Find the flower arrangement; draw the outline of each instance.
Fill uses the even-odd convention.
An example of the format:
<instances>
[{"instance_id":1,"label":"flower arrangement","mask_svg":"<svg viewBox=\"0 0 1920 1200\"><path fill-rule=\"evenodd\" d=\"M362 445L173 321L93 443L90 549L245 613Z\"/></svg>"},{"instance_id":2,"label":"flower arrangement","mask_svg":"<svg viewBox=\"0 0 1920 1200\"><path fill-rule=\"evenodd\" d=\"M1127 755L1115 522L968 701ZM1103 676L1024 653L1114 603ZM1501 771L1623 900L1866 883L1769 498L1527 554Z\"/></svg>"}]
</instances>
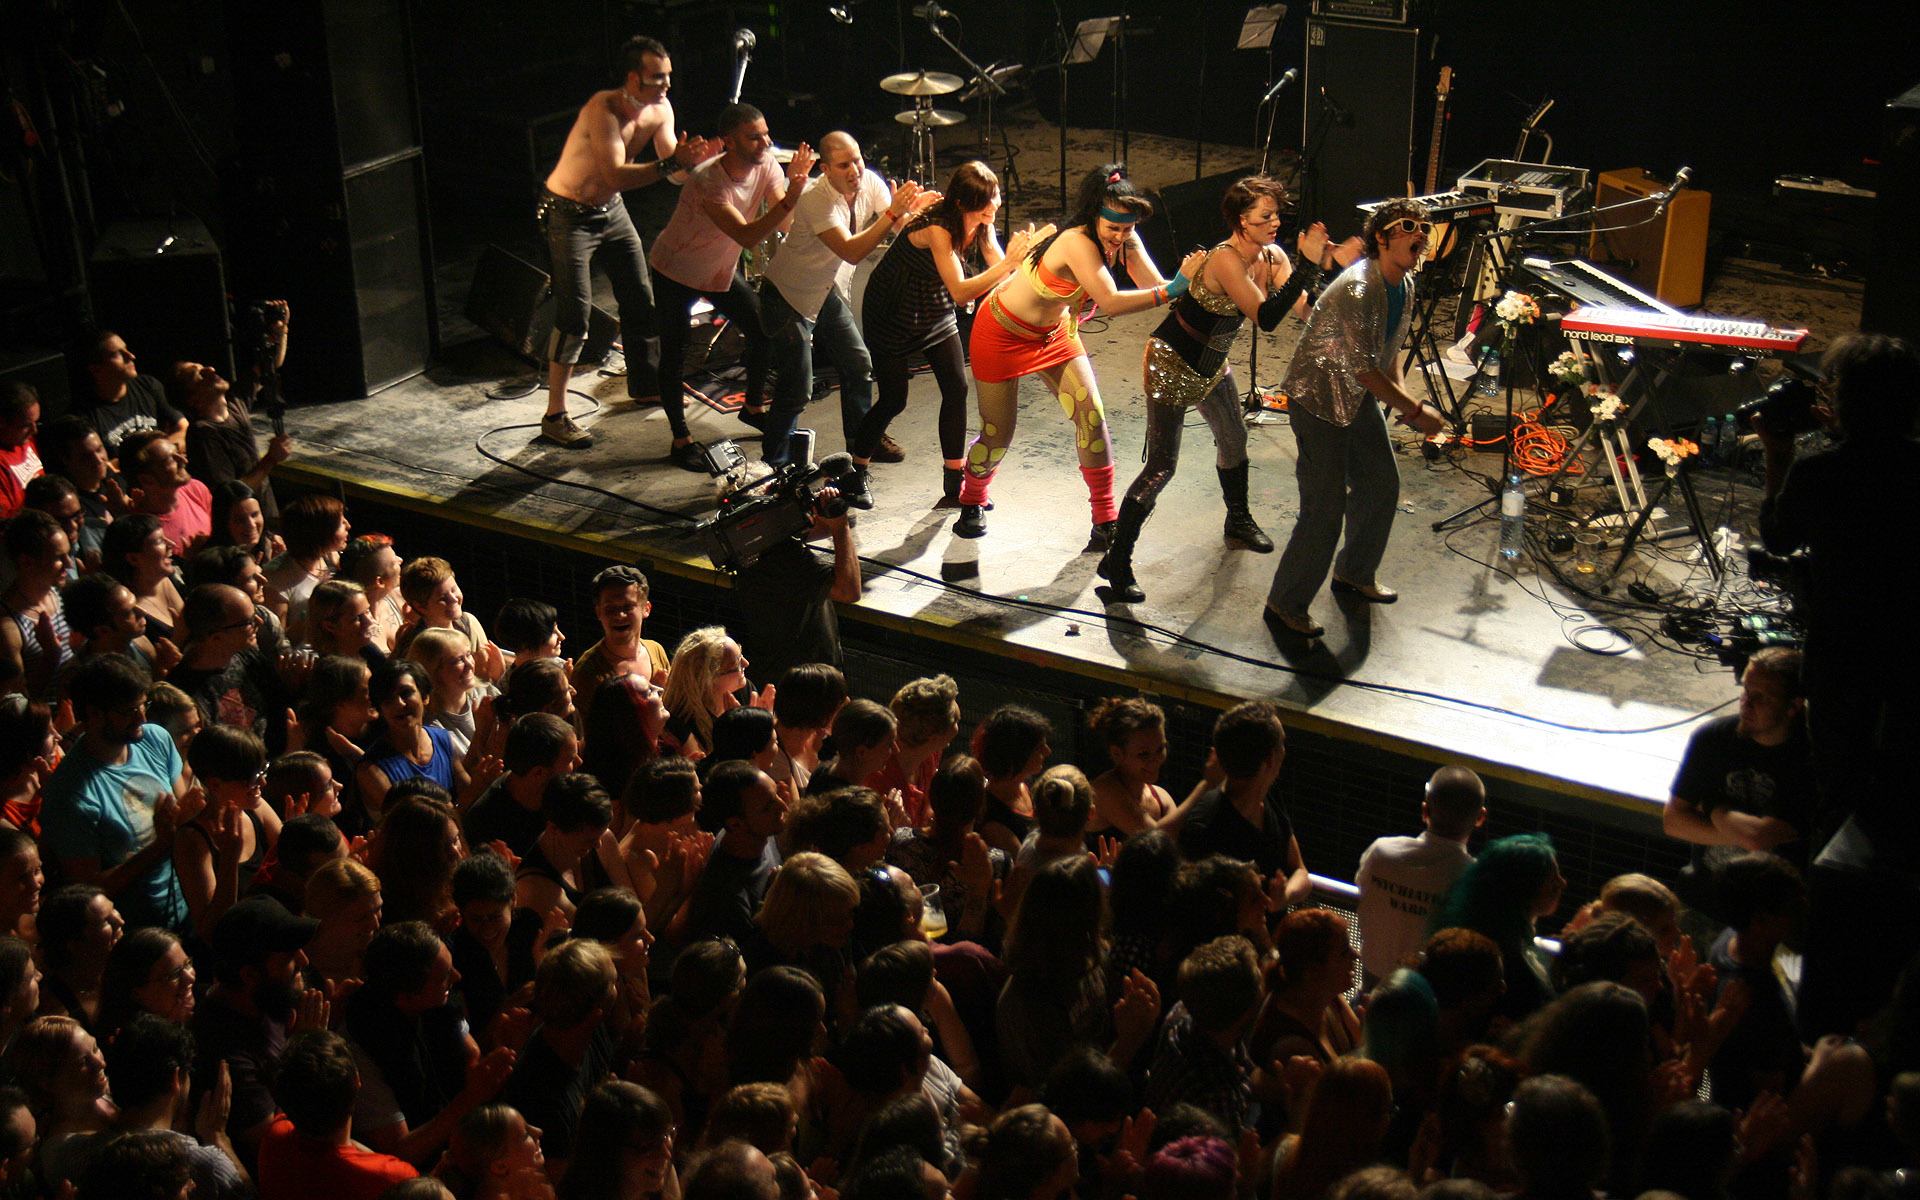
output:
<instances>
[{"instance_id":1,"label":"flower arrangement","mask_svg":"<svg viewBox=\"0 0 1920 1200\"><path fill-rule=\"evenodd\" d=\"M1596 388L1590 394L1591 403L1590 410L1595 423L1609 424L1619 419L1625 410L1625 403L1616 393Z\"/></svg>"},{"instance_id":2,"label":"flower arrangement","mask_svg":"<svg viewBox=\"0 0 1920 1200\"><path fill-rule=\"evenodd\" d=\"M1511 335L1518 325L1533 323L1540 315L1540 308L1531 296L1515 291L1508 291L1496 305L1495 314Z\"/></svg>"},{"instance_id":3,"label":"flower arrangement","mask_svg":"<svg viewBox=\"0 0 1920 1200\"><path fill-rule=\"evenodd\" d=\"M1672 439L1652 438L1647 443L1648 449L1658 456L1670 471L1678 469L1687 458L1697 456L1700 451L1698 444L1689 440L1676 438Z\"/></svg>"},{"instance_id":4,"label":"flower arrangement","mask_svg":"<svg viewBox=\"0 0 1920 1200\"><path fill-rule=\"evenodd\" d=\"M1548 367L1548 373L1566 388L1575 388L1587 383L1587 374L1585 360L1576 352L1570 350L1561 353Z\"/></svg>"}]
</instances>

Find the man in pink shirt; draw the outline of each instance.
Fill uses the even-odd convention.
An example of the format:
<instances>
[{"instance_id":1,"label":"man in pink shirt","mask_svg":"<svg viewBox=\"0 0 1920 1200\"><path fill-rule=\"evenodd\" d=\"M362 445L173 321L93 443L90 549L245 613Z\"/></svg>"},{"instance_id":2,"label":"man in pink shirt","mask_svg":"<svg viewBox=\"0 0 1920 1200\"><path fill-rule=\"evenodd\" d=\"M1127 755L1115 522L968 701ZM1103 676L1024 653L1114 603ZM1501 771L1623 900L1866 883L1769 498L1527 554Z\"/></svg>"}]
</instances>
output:
<instances>
[{"instance_id":1,"label":"man in pink shirt","mask_svg":"<svg viewBox=\"0 0 1920 1200\"><path fill-rule=\"evenodd\" d=\"M692 305L703 295L746 337L746 409L764 411L769 347L762 325L757 296L738 268L741 252L788 225L815 157L809 146L799 145L784 175L775 161L765 117L751 105L733 103L721 111L719 130L723 153L693 168L673 215L655 243L650 256L660 328L660 395L672 429L671 462L689 471L705 471L703 450L692 438L684 416L684 362Z\"/></svg>"},{"instance_id":2,"label":"man in pink shirt","mask_svg":"<svg viewBox=\"0 0 1920 1200\"><path fill-rule=\"evenodd\" d=\"M167 435L157 430L142 430L125 436L118 455L119 472L130 483L129 500L133 511L157 517L175 559L183 559L208 540L211 533L211 493L205 484L189 476L186 455Z\"/></svg>"}]
</instances>

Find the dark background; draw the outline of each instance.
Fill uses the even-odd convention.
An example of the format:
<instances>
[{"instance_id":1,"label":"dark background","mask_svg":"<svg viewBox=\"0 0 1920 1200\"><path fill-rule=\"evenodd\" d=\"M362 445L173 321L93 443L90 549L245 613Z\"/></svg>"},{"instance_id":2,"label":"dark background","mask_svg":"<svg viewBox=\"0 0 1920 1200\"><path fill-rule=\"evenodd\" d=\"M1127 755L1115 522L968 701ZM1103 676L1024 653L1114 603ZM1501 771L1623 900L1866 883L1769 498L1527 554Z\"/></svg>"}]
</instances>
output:
<instances>
[{"instance_id":1,"label":"dark background","mask_svg":"<svg viewBox=\"0 0 1920 1200\"><path fill-rule=\"evenodd\" d=\"M1545 96L1558 101L1543 126L1554 138L1554 160L1602 170L1638 165L1663 178L1683 163L1715 198L1715 236L1770 218L1770 181L1781 172L1832 175L1873 188L1885 101L1920 80L1920 62L1895 3L1737 4L1727 1L1592 3L1433 0L1415 13L1424 34L1411 155L1422 174L1436 67L1453 66L1456 82L1441 186L1475 160L1507 155L1523 118ZM765 109L777 139L788 144L842 124L867 135L870 159L900 169L902 150L889 115L905 105L876 88L880 76L906 67L963 70L903 0L854 0L850 27L828 16L829 3L639 3L632 0L411 0L414 87L435 250L443 258L530 222L530 196L585 94L611 81L612 46L633 31L660 35L675 52L675 99L684 127L709 130L728 83L730 30L749 27L760 40L744 96ZM0 283L7 333L0 341L42 340L73 322L86 300L73 272L107 224L126 217L192 215L203 220L227 253L230 287L268 289L281 261L233 261L239 151L235 128L272 128L277 113L236 82L229 7L220 0L3 0L0 15L9 34L0 62L17 114L0 125ZM1233 49L1246 4L1197 0L1137 0L1124 77L1128 123L1136 130L1252 145L1255 101L1275 73L1303 63L1308 4L1293 5L1271 55ZM977 62L1016 61L1037 69L1059 57L1061 28L1121 10L1117 0L954 0L960 43ZM1116 116L1115 55L1110 45L1095 63L1067 70L1068 120L1105 129ZM1298 148L1303 97L1298 87L1282 99L1275 147ZM1031 88L1049 120L1057 113L1058 75L1030 70ZM282 151L299 155L308 132L289 122ZM321 0L273 0L289 11ZM1043 162L1029 178L1051 179Z\"/></svg>"}]
</instances>

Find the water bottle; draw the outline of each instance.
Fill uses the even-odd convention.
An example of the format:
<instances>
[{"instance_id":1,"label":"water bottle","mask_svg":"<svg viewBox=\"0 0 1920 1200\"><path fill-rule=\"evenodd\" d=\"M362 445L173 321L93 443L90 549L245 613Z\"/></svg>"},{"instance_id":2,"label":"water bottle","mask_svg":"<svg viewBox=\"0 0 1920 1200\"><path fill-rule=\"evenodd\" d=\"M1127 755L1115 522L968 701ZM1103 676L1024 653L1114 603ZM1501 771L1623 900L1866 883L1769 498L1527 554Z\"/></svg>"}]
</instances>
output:
<instances>
[{"instance_id":1,"label":"water bottle","mask_svg":"<svg viewBox=\"0 0 1920 1200\"><path fill-rule=\"evenodd\" d=\"M1476 394L1483 397L1497 397L1500 393L1500 356L1496 347L1488 346L1483 349L1482 360L1481 378L1476 390Z\"/></svg>"},{"instance_id":2,"label":"water bottle","mask_svg":"<svg viewBox=\"0 0 1920 1200\"><path fill-rule=\"evenodd\" d=\"M1709 415L1702 421L1699 435L1700 457L1702 463L1712 463L1718 461L1718 440L1720 436L1719 418Z\"/></svg>"},{"instance_id":3,"label":"water bottle","mask_svg":"<svg viewBox=\"0 0 1920 1200\"><path fill-rule=\"evenodd\" d=\"M1716 448L1716 460L1723 465L1731 465L1737 463L1739 456L1741 430L1735 413L1729 412L1723 417L1719 442Z\"/></svg>"},{"instance_id":4,"label":"water bottle","mask_svg":"<svg viewBox=\"0 0 1920 1200\"><path fill-rule=\"evenodd\" d=\"M1509 470L1500 498L1500 540L1499 553L1502 559L1510 561L1518 559L1523 552L1524 544L1526 498L1523 489L1523 478L1518 466Z\"/></svg>"}]
</instances>

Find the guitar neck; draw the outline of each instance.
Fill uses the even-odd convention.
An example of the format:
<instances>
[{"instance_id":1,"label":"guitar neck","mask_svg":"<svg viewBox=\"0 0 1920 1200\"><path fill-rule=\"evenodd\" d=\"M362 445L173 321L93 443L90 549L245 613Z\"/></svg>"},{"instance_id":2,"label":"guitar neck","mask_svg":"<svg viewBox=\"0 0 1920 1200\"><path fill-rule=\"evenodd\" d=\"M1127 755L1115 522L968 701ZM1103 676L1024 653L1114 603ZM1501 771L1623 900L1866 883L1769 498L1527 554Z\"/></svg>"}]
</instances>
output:
<instances>
[{"instance_id":1,"label":"guitar neck","mask_svg":"<svg viewBox=\"0 0 1920 1200\"><path fill-rule=\"evenodd\" d=\"M1451 67L1442 67L1440 83L1437 89L1427 168L1423 193L1432 194L1436 191L1439 173L1443 138L1451 85Z\"/></svg>"}]
</instances>

